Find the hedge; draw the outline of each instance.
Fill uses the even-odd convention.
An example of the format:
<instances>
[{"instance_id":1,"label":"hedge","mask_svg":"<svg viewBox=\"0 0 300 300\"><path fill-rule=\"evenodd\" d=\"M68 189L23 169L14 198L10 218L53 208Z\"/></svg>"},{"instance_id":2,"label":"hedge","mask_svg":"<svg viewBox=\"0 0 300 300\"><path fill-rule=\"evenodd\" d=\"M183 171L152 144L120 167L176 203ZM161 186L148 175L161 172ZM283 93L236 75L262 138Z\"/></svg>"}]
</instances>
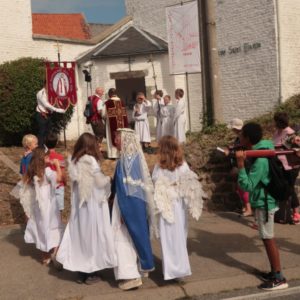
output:
<instances>
[{"instance_id":1,"label":"hedge","mask_svg":"<svg viewBox=\"0 0 300 300\"><path fill-rule=\"evenodd\" d=\"M31 58L22 58L17 60L3 63L0 67L0 146L16 145L20 145L22 138L22 136L28 133L37 133L37 128L34 117L36 106L36 93L42 88L45 77L45 68L43 59ZM71 106L65 114L53 114L53 130L58 133L67 125L71 118L74 109Z\"/></svg>"}]
</instances>

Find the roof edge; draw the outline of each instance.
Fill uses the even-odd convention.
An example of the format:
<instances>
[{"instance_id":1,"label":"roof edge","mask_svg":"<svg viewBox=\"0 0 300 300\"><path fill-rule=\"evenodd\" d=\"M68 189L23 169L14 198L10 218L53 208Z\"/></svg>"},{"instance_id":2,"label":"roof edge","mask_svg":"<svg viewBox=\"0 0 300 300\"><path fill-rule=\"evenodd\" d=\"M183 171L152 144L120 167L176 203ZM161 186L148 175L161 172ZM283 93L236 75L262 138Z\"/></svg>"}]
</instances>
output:
<instances>
[{"instance_id":1,"label":"roof edge","mask_svg":"<svg viewBox=\"0 0 300 300\"><path fill-rule=\"evenodd\" d=\"M116 23L110 27L106 29L98 35L97 35L91 39L90 40L91 43L95 45L101 42L115 31L117 30L128 23L129 22L133 20L134 19L130 16L126 16Z\"/></svg>"},{"instance_id":2,"label":"roof edge","mask_svg":"<svg viewBox=\"0 0 300 300\"><path fill-rule=\"evenodd\" d=\"M105 39L115 31L117 30L128 23L128 22L132 21L132 17L130 16L126 16L116 23L99 34L92 38L87 40L77 39L66 38L59 36L46 35L38 34L34 34L32 35L33 39L40 40L59 41L63 42L72 43L91 46L96 45Z\"/></svg>"},{"instance_id":3,"label":"roof edge","mask_svg":"<svg viewBox=\"0 0 300 300\"><path fill-rule=\"evenodd\" d=\"M88 40L76 39L66 38L58 36L48 35L37 34L33 34L32 37L33 39L38 40L39 40L58 41L70 43L80 44L85 45L95 45L90 41L92 40Z\"/></svg>"}]
</instances>

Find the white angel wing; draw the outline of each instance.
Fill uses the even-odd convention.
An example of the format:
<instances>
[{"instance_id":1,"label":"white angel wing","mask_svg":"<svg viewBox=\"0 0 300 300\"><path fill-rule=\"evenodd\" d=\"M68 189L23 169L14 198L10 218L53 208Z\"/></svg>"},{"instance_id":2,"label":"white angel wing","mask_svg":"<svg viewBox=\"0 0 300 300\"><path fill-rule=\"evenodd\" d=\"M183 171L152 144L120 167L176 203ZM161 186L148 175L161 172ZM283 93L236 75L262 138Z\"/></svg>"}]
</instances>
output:
<instances>
[{"instance_id":1,"label":"white angel wing","mask_svg":"<svg viewBox=\"0 0 300 300\"><path fill-rule=\"evenodd\" d=\"M173 199L176 199L176 192L175 187L176 183L172 182L171 180L164 176L159 176L159 177L155 183L154 196L154 205L156 212L161 214L161 215L166 221L170 223L174 223L174 219L173 202L172 204Z\"/></svg>"},{"instance_id":2,"label":"white angel wing","mask_svg":"<svg viewBox=\"0 0 300 300\"><path fill-rule=\"evenodd\" d=\"M207 194L203 191L202 186L198 179L198 175L192 171L190 170L186 172L179 177L178 188L180 195L184 200L192 217L197 220L199 219L202 213L203 205L203 198L207 198Z\"/></svg>"},{"instance_id":3,"label":"white angel wing","mask_svg":"<svg viewBox=\"0 0 300 300\"><path fill-rule=\"evenodd\" d=\"M36 195L34 187L31 185L29 185L23 184L20 189L20 202L23 208L25 213L28 218L33 218L34 216L33 210L34 206L34 202L36 201Z\"/></svg>"}]
</instances>

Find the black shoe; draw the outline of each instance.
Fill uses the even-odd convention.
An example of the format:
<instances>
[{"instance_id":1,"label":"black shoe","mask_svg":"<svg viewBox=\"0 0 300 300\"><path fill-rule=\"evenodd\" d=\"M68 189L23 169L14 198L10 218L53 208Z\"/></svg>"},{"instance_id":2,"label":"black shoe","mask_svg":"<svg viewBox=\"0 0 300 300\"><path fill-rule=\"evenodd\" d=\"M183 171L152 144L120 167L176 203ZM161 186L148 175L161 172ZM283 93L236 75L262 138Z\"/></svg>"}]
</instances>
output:
<instances>
[{"instance_id":1,"label":"black shoe","mask_svg":"<svg viewBox=\"0 0 300 300\"><path fill-rule=\"evenodd\" d=\"M149 154L153 154L154 152L152 147L149 146L145 148L144 151L145 153Z\"/></svg>"},{"instance_id":2,"label":"black shoe","mask_svg":"<svg viewBox=\"0 0 300 300\"><path fill-rule=\"evenodd\" d=\"M82 272L78 272L78 279L77 277L76 281L78 284L82 284L86 282L87 278L87 274Z\"/></svg>"},{"instance_id":3,"label":"black shoe","mask_svg":"<svg viewBox=\"0 0 300 300\"><path fill-rule=\"evenodd\" d=\"M87 285L91 285L99 282L103 280L98 276L96 275L90 275L92 276L88 276L85 282Z\"/></svg>"},{"instance_id":4,"label":"black shoe","mask_svg":"<svg viewBox=\"0 0 300 300\"><path fill-rule=\"evenodd\" d=\"M267 282L271 281L275 279L275 274L272 272L266 273L268 272L262 272L258 274L257 277L262 280L262 281Z\"/></svg>"},{"instance_id":5,"label":"black shoe","mask_svg":"<svg viewBox=\"0 0 300 300\"><path fill-rule=\"evenodd\" d=\"M285 289L288 288L288 283L287 283L285 278L281 279L274 279L264 283L259 286L260 289L268 291L277 290Z\"/></svg>"}]
</instances>

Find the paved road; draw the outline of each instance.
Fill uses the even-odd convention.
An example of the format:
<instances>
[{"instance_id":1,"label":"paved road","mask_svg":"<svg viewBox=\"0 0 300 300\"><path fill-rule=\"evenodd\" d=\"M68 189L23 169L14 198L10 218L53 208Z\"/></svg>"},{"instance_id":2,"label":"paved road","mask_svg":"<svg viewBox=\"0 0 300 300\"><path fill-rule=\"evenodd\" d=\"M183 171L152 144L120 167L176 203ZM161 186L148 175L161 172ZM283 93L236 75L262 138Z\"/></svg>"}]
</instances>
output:
<instances>
[{"instance_id":1,"label":"paved road","mask_svg":"<svg viewBox=\"0 0 300 300\"><path fill-rule=\"evenodd\" d=\"M75 284L76 274L66 271L59 272L51 267L44 267L38 262L39 254L33 245L24 244L21 228L0 228L0 300L33 300L55 300L91 300L95 299L108 300L112 299L133 300L153 299L157 300L164 299L192 299L196 295L204 299L204 295L217 294L218 298L206 298L210 299L222 299L220 292L237 290L245 292L247 288L251 288L248 293L256 293L260 291L255 287L261 283L254 275L255 270L268 270L268 263L264 248L255 230L251 229L248 223L249 219L241 219L236 214L230 213L217 214L213 213L204 213L199 222L190 221L188 243L189 254L193 275L187 279L184 285L164 281L162 276L160 248L158 240L153 242L153 248L156 264L156 269L138 290L129 292L122 292L117 287L112 270L104 270L103 275L103 281L93 286ZM289 280L300 279L300 241L299 234L300 226L276 225L275 229L285 275ZM240 295L226 294L226 297L235 297Z\"/></svg>"},{"instance_id":2,"label":"paved road","mask_svg":"<svg viewBox=\"0 0 300 300\"><path fill-rule=\"evenodd\" d=\"M197 296L190 298L190 300L266 300L264 299L273 300L296 300L300 300L300 280L293 280L289 282L289 288L284 290L274 291L270 292L262 291L256 288L248 288L240 290L229 291L221 293L205 295Z\"/></svg>"}]
</instances>

